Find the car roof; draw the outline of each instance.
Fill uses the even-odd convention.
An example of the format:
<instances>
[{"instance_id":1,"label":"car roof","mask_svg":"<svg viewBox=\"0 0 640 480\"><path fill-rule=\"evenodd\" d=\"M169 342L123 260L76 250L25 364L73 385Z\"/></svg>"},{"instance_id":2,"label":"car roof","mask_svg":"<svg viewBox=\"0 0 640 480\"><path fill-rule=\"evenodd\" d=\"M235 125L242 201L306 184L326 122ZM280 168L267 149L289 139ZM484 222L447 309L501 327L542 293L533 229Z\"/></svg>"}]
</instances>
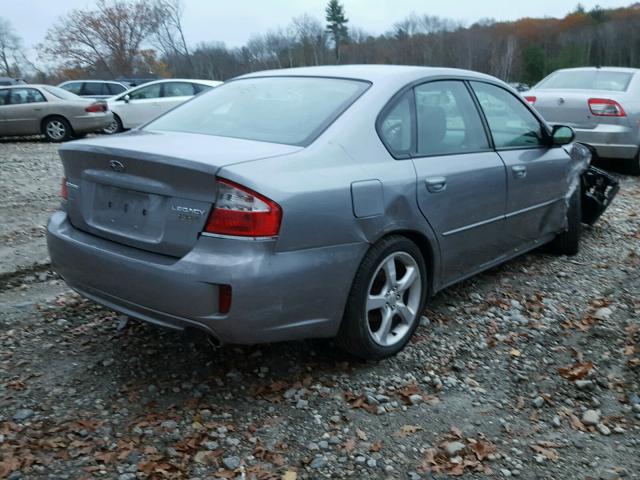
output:
<instances>
[{"instance_id":1,"label":"car roof","mask_svg":"<svg viewBox=\"0 0 640 480\"><path fill-rule=\"evenodd\" d=\"M640 69L624 67L609 67L603 66L605 67L579 67L573 68L559 69L551 73L570 71L603 71L612 72L631 73L635 73L640 72Z\"/></svg>"},{"instance_id":2,"label":"car roof","mask_svg":"<svg viewBox=\"0 0 640 480\"><path fill-rule=\"evenodd\" d=\"M90 80L76 79L74 80L69 80L61 83L58 85L62 85L70 83L108 83L122 85L124 86L124 84L118 81L112 80Z\"/></svg>"},{"instance_id":3,"label":"car roof","mask_svg":"<svg viewBox=\"0 0 640 480\"><path fill-rule=\"evenodd\" d=\"M451 68L393 65L367 64L365 65L346 65L306 67L263 71L250 73L236 78L247 78L269 76L307 76L343 78L368 81L374 83L392 78L405 82L409 82L428 77L446 76L457 77L470 77L494 81L498 79L487 75L473 71Z\"/></svg>"},{"instance_id":4,"label":"car roof","mask_svg":"<svg viewBox=\"0 0 640 480\"><path fill-rule=\"evenodd\" d=\"M184 82L195 83L203 85L215 86L221 84L221 81L209 80L196 79L174 78L169 79L163 79L147 82L131 88L131 90L140 88L141 87L145 87L151 85L172 82Z\"/></svg>"}]
</instances>

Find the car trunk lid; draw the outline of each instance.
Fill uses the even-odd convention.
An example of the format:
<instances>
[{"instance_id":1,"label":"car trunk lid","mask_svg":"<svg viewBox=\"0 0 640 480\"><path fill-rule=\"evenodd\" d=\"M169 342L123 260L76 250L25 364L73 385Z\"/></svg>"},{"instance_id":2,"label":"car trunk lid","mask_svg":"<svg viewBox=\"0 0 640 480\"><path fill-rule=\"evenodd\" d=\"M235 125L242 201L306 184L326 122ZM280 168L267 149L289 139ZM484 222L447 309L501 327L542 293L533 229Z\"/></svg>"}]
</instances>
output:
<instances>
[{"instance_id":1,"label":"car trunk lid","mask_svg":"<svg viewBox=\"0 0 640 480\"><path fill-rule=\"evenodd\" d=\"M550 124L561 124L580 129L594 129L599 124L628 125L628 117L602 116L595 116L589 108L589 99L609 99L616 100L620 97L620 93L608 91L588 91L574 92L566 90L543 89L527 92L526 98L536 97L533 106Z\"/></svg>"},{"instance_id":2,"label":"car trunk lid","mask_svg":"<svg viewBox=\"0 0 640 480\"><path fill-rule=\"evenodd\" d=\"M67 144L59 150L64 166L68 196L67 210L71 223L80 230L127 245L158 253L179 257L190 251L200 235L216 197L216 172L225 165L292 153L301 148L278 144L192 134L136 131L128 134Z\"/></svg>"}]
</instances>

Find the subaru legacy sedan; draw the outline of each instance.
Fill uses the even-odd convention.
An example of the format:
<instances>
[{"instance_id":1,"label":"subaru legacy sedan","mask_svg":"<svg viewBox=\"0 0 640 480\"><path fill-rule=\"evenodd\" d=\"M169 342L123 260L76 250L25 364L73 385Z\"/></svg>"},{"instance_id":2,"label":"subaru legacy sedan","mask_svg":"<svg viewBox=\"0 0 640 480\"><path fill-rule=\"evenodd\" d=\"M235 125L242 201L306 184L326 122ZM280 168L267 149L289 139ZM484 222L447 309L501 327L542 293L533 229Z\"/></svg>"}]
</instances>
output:
<instances>
[{"instance_id":1,"label":"subaru legacy sedan","mask_svg":"<svg viewBox=\"0 0 640 480\"><path fill-rule=\"evenodd\" d=\"M526 98L543 116L550 123L558 123L570 126L575 130L577 140L592 146L600 157L615 159L624 166L631 174L640 175L640 69L609 67L585 67L559 70L549 75L526 93Z\"/></svg>"},{"instance_id":2,"label":"subaru legacy sedan","mask_svg":"<svg viewBox=\"0 0 640 480\"><path fill-rule=\"evenodd\" d=\"M361 358L385 358L405 346L415 329L428 298L445 287L544 244L559 253L574 254L578 248L581 212L580 175L589 162L588 150L575 148L572 129L557 126L553 129L513 90L496 78L463 70L397 66L335 66L261 72L239 77L184 104L140 128L121 135L72 142L59 149L64 167L61 209L50 218L47 242L54 267L72 288L92 300L131 317L177 329L198 328L222 343L248 344L318 337L336 337L340 347Z\"/></svg>"}]
</instances>

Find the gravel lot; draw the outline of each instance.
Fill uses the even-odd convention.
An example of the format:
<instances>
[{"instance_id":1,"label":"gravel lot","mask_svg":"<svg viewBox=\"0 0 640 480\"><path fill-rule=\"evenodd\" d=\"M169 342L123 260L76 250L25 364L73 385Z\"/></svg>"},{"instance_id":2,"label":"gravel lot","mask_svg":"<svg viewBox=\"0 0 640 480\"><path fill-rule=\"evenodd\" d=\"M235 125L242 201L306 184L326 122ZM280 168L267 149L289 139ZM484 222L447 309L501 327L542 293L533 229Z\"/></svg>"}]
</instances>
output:
<instances>
[{"instance_id":1,"label":"gravel lot","mask_svg":"<svg viewBox=\"0 0 640 480\"><path fill-rule=\"evenodd\" d=\"M338 352L328 340L212 350L202 339L120 319L116 314L78 298L47 267L42 224L56 206L61 171L54 146L41 142L0 142L1 186L4 193L0 203L0 478L106 479L219 478L265 479L338 478L440 478L462 474L465 478L588 479L640 478L640 178L621 177L622 191L603 219L584 233L582 253L572 259L534 252L447 290L432 300L412 344L396 358L376 363L360 363Z\"/></svg>"}]
</instances>

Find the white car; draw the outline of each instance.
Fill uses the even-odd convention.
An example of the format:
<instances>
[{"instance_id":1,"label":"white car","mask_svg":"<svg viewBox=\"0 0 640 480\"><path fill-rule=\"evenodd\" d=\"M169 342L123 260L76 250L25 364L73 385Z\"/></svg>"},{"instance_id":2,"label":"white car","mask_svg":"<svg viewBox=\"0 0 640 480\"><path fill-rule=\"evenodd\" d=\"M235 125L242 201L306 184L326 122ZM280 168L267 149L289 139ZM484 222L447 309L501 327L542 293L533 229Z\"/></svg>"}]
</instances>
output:
<instances>
[{"instance_id":1,"label":"white car","mask_svg":"<svg viewBox=\"0 0 640 480\"><path fill-rule=\"evenodd\" d=\"M223 83L218 81L187 79L172 79L168 80L160 80L147 83L110 98L106 101L113 114L113 122L105 129L103 133L112 134L128 129L134 128L151 120L198 94Z\"/></svg>"}]
</instances>

